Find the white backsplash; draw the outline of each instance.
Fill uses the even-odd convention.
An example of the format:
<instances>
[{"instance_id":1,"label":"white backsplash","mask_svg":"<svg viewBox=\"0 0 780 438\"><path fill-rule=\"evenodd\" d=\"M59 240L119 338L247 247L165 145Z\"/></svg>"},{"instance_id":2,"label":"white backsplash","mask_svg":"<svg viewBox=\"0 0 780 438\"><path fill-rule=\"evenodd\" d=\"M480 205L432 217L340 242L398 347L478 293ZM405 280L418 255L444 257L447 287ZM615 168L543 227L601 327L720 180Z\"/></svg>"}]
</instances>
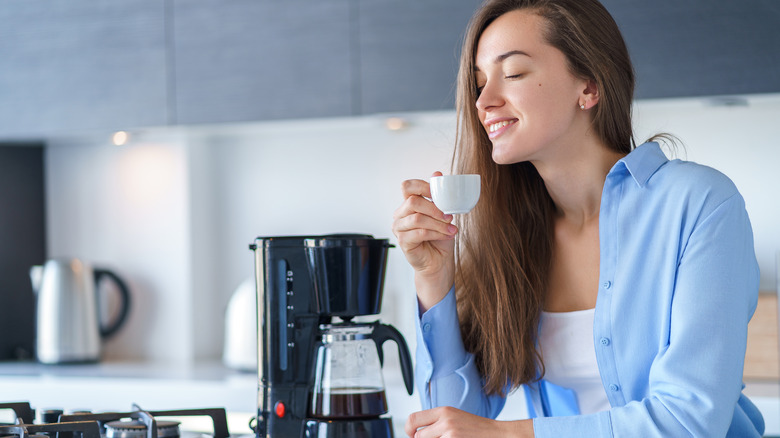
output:
<instances>
[{"instance_id":1,"label":"white backsplash","mask_svg":"<svg viewBox=\"0 0 780 438\"><path fill-rule=\"evenodd\" d=\"M225 309L231 292L253 272L253 258L248 246L258 235L319 234L338 232L368 233L396 241L391 231L392 215L401 202L400 182L408 178L427 178L435 169L448 173L455 126L455 112L400 114L409 124L404 130L390 131L384 126L387 115L184 128L157 129L135 133L129 144L120 148L110 144L110 132L100 137L52 139L46 153L48 253L52 256L77 256L117 270L129 280L135 300L128 326L106 344L106 358L164 360L187 364L201 358L217 358L221 352ZM658 131L674 133L684 142L683 157L718 168L732 178L743 193L754 227L757 253L762 270L762 289L775 290L775 251L780 247L779 146L780 95L748 96L749 106L711 106L706 99L639 101L635 111L637 138L642 139ZM414 294L411 271L398 247L390 251L382 319L399 327L414 350L413 322ZM397 355L388 350L391 363Z\"/></svg>"}]
</instances>

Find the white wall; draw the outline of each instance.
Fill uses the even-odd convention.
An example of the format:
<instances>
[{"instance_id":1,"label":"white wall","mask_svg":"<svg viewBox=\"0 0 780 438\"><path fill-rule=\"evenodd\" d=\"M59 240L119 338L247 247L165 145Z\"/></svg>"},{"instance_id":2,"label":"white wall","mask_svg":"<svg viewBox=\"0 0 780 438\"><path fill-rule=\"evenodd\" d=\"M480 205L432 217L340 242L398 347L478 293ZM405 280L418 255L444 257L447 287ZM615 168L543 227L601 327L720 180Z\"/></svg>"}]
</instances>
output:
<instances>
[{"instance_id":1,"label":"white wall","mask_svg":"<svg viewBox=\"0 0 780 438\"><path fill-rule=\"evenodd\" d=\"M107 345L107 357L188 361L202 357L218 357L221 351L224 310L232 290L252 274L253 260L247 245L258 235L361 232L395 240L391 232L392 214L400 203L400 182L408 178L426 178L435 170L448 171L455 127L454 112L403 114L410 126L398 132L385 129L383 116L198 127L186 129L150 130L122 149L108 144L108 138L55 139L47 150L47 168L49 255L75 255L116 267L133 285L137 301L129 326ZM763 289L775 290L774 254L780 247L780 203L778 199L780 152L777 146L780 95L750 97L747 107L710 106L702 99L643 101L636 104L637 137L641 139L659 131L673 132L684 142L686 158L718 168L732 178L743 193L754 227ZM398 248L390 253L382 319L397 326L413 342L412 310L414 303L411 272Z\"/></svg>"},{"instance_id":2,"label":"white wall","mask_svg":"<svg viewBox=\"0 0 780 438\"><path fill-rule=\"evenodd\" d=\"M176 361L186 361L192 354L190 310L191 305L189 259L190 250L186 148L168 139L163 143L149 142L126 148L110 147L105 137L90 140L52 141L46 151L46 180L48 252L49 257L76 257L112 270L125 279L132 292L132 307L126 326L106 343L105 356L118 359L161 358ZM179 333L176 339L169 338L169 334Z\"/></svg>"}]
</instances>

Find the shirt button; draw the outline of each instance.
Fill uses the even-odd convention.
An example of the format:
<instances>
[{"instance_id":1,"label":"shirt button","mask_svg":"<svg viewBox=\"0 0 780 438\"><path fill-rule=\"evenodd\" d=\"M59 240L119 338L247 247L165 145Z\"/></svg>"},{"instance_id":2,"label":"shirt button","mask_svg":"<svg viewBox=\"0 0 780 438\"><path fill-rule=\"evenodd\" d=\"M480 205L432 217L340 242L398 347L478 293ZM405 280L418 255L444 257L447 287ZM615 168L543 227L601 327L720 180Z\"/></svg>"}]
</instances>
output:
<instances>
[{"instance_id":1,"label":"shirt button","mask_svg":"<svg viewBox=\"0 0 780 438\"><path fill-rule=\"evenodd\" d=\"M610 342L609 338L603 337L600 340L600 341L603 346L607 346L611 343Z\"/></svg>"},{"instance_id":2,"label":"shirt button","mask_svg":"<svg viewBox=\"0 0 780 438\"><path fill-rule=\"evenodd\" d=\"M425 323L423 326L423 332L426 333L430 332L431 328L431 324L429 323Z\"/></svg>"},{"instance_id":3,"label":"shirt button","mask_svg":"<svg viewBox=\"0 0 780 438\"><path fill-rule=\"evenodd\" d=\"M610 384L609 387L610 390L614 392L617 392L619 389L618 385L614 384Z\"/></svg>"},{"instance_id":4,"label":"shirt button","mask_svg":"<svg viewBox=\"0 0 780 438\"><path fill-rule=\"evenodd\" d=\"M606 290L610 289L612 285L611 281L607 281L603 283L603 288Z\"/></svg>"}]
</instances>

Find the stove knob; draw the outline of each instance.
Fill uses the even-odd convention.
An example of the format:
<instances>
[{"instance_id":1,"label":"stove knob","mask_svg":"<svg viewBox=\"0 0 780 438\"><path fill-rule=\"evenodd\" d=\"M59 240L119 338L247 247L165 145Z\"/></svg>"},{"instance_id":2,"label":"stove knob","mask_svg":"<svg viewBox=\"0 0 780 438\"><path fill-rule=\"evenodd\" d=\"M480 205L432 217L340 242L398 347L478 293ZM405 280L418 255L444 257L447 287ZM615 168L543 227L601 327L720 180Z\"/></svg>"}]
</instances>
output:
<instances>
[{"instance_id":1,"label":"stove knob","mask_svg":"<svg viewBox=\"0 0 780 438\"><path fill-rule=\"evenodd\" d=\"M59 421L59 417L63 414L63 410L59 409L46 409L39 412L40 418L40 422L44 424L52 423L56 423Z\"/></svg>"}]
</instances>

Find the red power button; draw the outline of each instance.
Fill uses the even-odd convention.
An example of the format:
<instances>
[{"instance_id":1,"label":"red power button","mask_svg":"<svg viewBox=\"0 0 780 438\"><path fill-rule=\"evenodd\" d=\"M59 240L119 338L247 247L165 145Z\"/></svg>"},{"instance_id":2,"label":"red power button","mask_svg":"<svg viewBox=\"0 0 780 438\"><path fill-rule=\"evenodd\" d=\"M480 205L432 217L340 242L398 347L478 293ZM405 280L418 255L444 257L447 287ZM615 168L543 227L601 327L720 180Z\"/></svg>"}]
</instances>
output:
<instances>
[{"instance_id":1,"label":"red power button","mask_svg":"<svg viewBox=\"0 0 780 438\"><path fill-rule=\"evenodd\" d=\"M285 408L286 410L284 403L280 401L278 401L275 405L275 414L280 418L284 417L285 413Z\"/></svg>"}]
</instances>

